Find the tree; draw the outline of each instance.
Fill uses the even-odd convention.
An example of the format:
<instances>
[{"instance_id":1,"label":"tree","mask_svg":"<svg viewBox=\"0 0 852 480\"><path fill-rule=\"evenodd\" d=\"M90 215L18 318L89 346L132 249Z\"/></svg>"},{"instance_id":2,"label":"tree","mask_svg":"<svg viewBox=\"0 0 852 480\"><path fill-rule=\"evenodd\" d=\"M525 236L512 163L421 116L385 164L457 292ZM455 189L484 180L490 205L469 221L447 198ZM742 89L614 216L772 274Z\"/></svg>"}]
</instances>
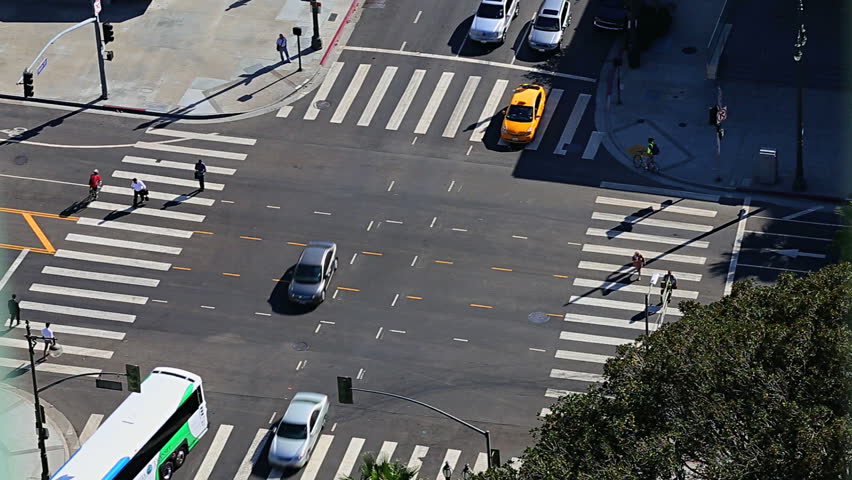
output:
<instances>
[{"instance_id":1,"label":"tree","mask_svg":"<svg viewBox=\"0 0 852 480\"><path fill-rule=\"evenodd\" d=\"M377 461L375 456L371 453L367 453L362 458L362 463L360 467L360 480L413 480L417 474L418 469L408 467L397 460L383 459ZM353 476L341 477L341 480L355 480Z\"/></svg>"},{"instance_id":2,"label":"tree","mask_svg":"<svg viewBox=\"0 0 852 480\"><path fill-rule=\"evenodd\" d=\"M591 389L588 394L562 397L534 434L537 443L526 450L520 472L505 468L491 470L477 478L493 480L539 480L712 479L716 480L785 479L848 479L852 450L852 421L849 411L852 400L852 264L842 263L801 278L785 273L773 286L759 286L749 281L735 284L732 295L710 305L682 302L683 319L665 326L636 344L619 347L616 357L605 366L605 381Z\"/></svg>"},{"instance_id":3,"label":"tree","mask_svg":"<svg viewBox=\"0 0 852 480\"><path fill-rule=\"evenodd\" d=\"M852 261L852 204L847 204L837 209L837 212L841 217L846 228L837 231L834 236L830 250L837 259L844 261Z\"/></svg>"}]
</instances>

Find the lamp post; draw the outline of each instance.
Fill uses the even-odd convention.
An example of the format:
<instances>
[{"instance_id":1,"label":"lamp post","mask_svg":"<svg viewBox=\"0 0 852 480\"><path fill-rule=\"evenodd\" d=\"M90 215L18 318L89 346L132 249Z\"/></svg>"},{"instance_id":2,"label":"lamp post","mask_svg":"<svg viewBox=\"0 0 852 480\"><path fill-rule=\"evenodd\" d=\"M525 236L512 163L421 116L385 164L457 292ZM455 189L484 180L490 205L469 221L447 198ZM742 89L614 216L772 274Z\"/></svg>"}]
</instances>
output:
<instances>
[{"instance_id":1,"label":"lamp post","mask_svg":"<svg viewBox=\"0 0 852 480\"><path fill-rule=\"evenodd\" d=\"M313 33L311 41L311 48L316 51L321 50L322 48L322 41L320 37L319 26L319 22L318 17L321 4L315 0L310 0L310 5L312 14L313 24Z\"/></svg>"},{"instance_id":2,"label":"lamp post","mask_svg":"<svg viewBox=\"0 0 852 480\"><path fill-rule=\"evenodd\" d=\"M446 480L450 480L452 476L452 469L449 464L448 461L445 461L445 464L442 469L442 473L444 477Z\"/></svg>"},{"instance_id":3,"label":"lamp post","mask_svg":"<svg viewBox=\"0 0 852 480\"><path fill-rule=\"evenodd\" d=\"M50 475L47 455L46 450L45 441L49 434L43 424L44 420L42 407L40 403L36 374L34 356L34 349L39 340L54 342L55 347L55 339L32 335L29 321L25 319L26 331L26 338L28 342L28 348L33 389L36 423L36 431L37 435L42 467L41 480L49 480ZM50 356L57 356L61 355L61 348L54 350L47 350L50 352L56 351Z\"/></svg>"},{"instance_id":4,"label":"lamp post","mask_svg":"<svg viewBox=\"0 0 852 480\"><path fill-rule=\"evenodd\" d=\"M806 183L804 178L803 163L804 128L803 109L803 68L802 63L803 53L803 49L807 42L806 29L804 23L804 15L803 0L799 0L799 26L796 41L794 45L794 51L793 58L797 66L797 146L796 171L793 186L793 190L802 191L806 189Z\"/></svg>"}]
</instances>

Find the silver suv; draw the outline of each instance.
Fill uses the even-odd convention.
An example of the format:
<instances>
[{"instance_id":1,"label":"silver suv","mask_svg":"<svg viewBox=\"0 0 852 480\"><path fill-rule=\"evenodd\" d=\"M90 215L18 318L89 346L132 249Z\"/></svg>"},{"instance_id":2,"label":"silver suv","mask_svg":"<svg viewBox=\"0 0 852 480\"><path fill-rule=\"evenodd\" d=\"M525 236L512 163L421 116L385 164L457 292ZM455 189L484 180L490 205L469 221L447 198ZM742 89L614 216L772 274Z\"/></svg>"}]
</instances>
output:
<instances>
[{"instance_id":1,"label":"silver suv","mask_svg":"<svg viewBox=\"0 0 852 480\"><path fill-rule=\"evenodd\" d=\"M292 279L288 288L288 297L292 302L315 305L324 301L328 285L338 266L337 247L335 243L329 242L309 242L303 251L295 267Z\"/></svg>"},{"instance_id":2,"label":"silver suv","mask_svg":"<svg viewBox=\"0 0 852 480\"><path fill-rule=\"evenodd\" d=\"M561 45L564 31L571 19L569 0L544 0L538 11L532 24L528 38L528 43L531 48L541 52L558 49Z\"/></svg>"},{"instance_id":3,"label":"silver suv","mask_svg":"<svg viewBox=\"0 0 852 480\"><path fill-rule=\"evenodd\" d=\"M512 20L518 15L520 0L482 0L476 12L468 34L471 39L483 43L504 43L508 30Z\"/></svg>"}]
</instances>

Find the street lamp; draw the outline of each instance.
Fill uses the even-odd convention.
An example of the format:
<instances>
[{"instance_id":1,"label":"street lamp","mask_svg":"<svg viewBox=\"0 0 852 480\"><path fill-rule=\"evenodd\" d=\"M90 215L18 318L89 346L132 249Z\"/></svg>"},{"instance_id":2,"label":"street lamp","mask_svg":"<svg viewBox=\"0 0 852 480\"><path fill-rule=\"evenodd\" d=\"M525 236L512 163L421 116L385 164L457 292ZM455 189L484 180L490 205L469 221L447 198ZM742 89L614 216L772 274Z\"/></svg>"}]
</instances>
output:
<instances>
[{"instance_id":1,"label":"street lamp","mask_svg":"<svg viewBox=\"0 0 852 480\"><path fill-rule=\"evenodd\" d=\"M48 350L50 356L57 357L62 354L62 349L56 345L55 338L46 338L42 336L36 336L32 335L29 321L25 319L26 332L25 336L28 342L28 346L31 376L32 377L36 423L36 431L37 435L42 467L41 480L50 480L49 468L45 442L49 435L48 431L44 426L44 416L42 407L40 403L36 374L34 355L34 350L39 340L52 343Z\"/></svg>"},{"instance_id":2,"label":"street lamp","mask_svg":"<svg viewBox=\"0 0 852 480\"><path fill-rule=\"evenodd\" d=\"M448 461L445 461L445 464L442 469L442 473L444 477L446 480L450 480L452 476L452 469L449 464Z\"/></svg>"},{"instance_id":3,"label":"street lamp","mask_svg":"<svg viewBox=\"0 0 852 480\"><path fill-rule=\"evenodd\" d=\"M799 0L799 26L796 41L794 45L794 51L793 58L797 66L797 147L796 170L793 186L794 190L801 191L807 189L804 177L803 166L804 123L803 116L803 68L802 63L803 53L803 49L807 42L806 31L804 23L804 15L803 0Z\"/></svg>"}]
</instances>

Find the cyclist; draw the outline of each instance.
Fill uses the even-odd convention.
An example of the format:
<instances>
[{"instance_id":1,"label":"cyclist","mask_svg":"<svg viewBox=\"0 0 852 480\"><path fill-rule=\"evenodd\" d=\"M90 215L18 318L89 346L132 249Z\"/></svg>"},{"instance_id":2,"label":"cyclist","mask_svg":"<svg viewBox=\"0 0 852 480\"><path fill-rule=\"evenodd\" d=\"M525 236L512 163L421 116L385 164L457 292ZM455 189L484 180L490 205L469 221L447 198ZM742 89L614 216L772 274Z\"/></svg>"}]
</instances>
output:
<instances>
[{"instance_id":1,"label":"cyclist","mask_svg":"<svg viewBox=\"0 0 852 480\"><path fill-rule=\"evenodd\" d=\"M98 169L94 169L89 179L90 197L95 200L97 199L99 190L102 185L102 179L99 173Z\"/></svg>"},{"instance_id":2,"label":"cyclist","mask_svg":"<svg viewBox=\"0 0 852 480\"><path fill-rule=\"evenodd\" d=\"M655 156L660 152L659 148L656 144L654 138L650 137L648 139L648 144L645 153L649 160L649 163L653 164Z\"/></svg>"}]
</instances>

